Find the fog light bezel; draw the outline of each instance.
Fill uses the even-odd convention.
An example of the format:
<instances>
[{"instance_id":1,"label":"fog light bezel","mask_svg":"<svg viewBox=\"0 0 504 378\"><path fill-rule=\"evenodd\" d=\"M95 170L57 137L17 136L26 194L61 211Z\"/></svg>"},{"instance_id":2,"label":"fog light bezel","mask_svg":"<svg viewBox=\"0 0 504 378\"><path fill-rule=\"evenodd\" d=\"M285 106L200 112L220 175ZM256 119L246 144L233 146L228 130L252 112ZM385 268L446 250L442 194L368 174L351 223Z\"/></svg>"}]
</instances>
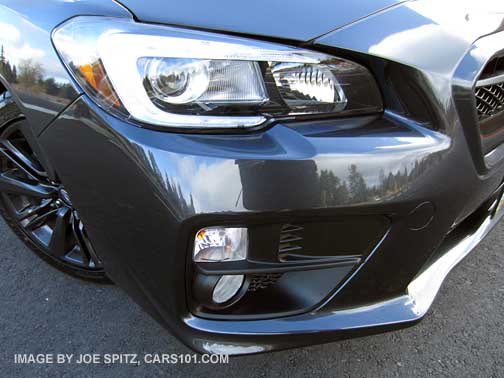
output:
<instances>
[{"instance_id":1,"label":"fog light bezel","mask_svg":"<svg viewBox=\"0 0 504 378\"><path fill-rule=\"evenodd\" d=\"M236 292L228 301L221 303L217 303L213 301L213 295L215 288L223 275L206 275L199 273L195 273L192 285L192 293L193 297L199 305L211 310L221 310L226 309L234 305L241 300L248 290L251 281L249 275L244 275L243 281L240 288Z\"/></svg>"}]
</instances>

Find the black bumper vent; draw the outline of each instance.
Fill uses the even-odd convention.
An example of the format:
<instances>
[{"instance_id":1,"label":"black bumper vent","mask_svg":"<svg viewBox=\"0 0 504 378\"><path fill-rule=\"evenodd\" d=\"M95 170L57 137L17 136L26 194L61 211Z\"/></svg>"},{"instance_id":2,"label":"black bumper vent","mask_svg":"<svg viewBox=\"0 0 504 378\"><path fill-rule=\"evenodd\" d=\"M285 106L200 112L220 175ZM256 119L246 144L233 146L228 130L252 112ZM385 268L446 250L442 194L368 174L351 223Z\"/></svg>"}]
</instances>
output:
<instances>
[{"instance_id":1,"label":"black bumper vent","mask_svg":"<svg viewBox=\"0 0 504 378\"><path fill-rule=\"evenodd\" d=\"M281 227L280 237L278 253L279 259L283 261L287 260L289 256L294 255L301 255L303 250L302 244L303 240L303 227L291 224L287 224Z\"/></svg>"}]
</instances>

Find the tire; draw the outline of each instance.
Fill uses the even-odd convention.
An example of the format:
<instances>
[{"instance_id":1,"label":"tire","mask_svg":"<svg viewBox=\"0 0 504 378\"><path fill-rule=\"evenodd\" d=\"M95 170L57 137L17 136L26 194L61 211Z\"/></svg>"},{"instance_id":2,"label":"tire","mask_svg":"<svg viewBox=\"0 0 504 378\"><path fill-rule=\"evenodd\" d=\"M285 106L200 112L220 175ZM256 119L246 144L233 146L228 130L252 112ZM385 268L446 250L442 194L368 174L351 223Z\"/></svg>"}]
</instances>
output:
<instances>
[{"instance_id":1,"label":"tire","mask_svg":"<svg viewBox=\"0 0 504 378\"><path fill-rule=\"evenodd\" d=\"M86 234L85 229L62 184L50 180L22 132L28 127L24 117L8 92L4 92L0 97L0 214L11 229L35 254L54 267L67 274L83 279L101 283L111 283Z\"/></svg>"}]
</instances>

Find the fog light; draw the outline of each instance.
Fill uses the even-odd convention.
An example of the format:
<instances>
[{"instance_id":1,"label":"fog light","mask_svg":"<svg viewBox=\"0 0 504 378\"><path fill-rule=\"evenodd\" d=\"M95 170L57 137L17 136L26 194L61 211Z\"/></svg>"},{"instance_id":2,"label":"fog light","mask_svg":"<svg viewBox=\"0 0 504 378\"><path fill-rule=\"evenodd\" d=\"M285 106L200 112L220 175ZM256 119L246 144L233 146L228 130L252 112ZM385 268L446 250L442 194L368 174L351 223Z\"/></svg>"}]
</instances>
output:
<instances>
[{"instance_id":1,"label":"fog light","mask_svg":"<svg viewBox=\"0 0 504 378\"><path fill-rule=\"evenodd\" d=\"M214 262L237 261L246 259L248 246L248 234L246 228L209 227L199 230L196 234L194 243L193 258L194 262Z\"/></svg>"},{"instance_id":2,"label":"fog light","mask_svg":"<svg viewBox=\"0 0 504 378\"><path fill-rule=\"evenodd\" d=\"M232 306L241 300L246 293L250 284L250 280L244 275L207 275L199 273L195 273L192 288L193 297L199 305L201 305L208 309L221 310Z\"/></svg>"},{"instance_id":3,"label":"fog light","mask_svg":"<svg viewBox=\"0 0 504 378\"><path fill-rule=\"evenodd\" d=\"M223 304L231 300L239 291L243 284L245 278L244 275L223 275L219 280L214 288L213 292L212 297L213 302L217 304Z\"/></svg>"}]
</instances>

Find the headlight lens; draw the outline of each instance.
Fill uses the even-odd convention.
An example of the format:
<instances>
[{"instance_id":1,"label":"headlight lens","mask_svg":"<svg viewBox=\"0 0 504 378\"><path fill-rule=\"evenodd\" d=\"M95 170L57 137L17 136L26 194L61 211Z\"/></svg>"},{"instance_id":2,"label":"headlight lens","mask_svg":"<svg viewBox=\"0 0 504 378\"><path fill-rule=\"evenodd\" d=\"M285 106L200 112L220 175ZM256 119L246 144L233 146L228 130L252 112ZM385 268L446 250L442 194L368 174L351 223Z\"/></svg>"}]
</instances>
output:
<instances>
[{"instance_id":1,"label":"headlight lens","mask_svg":"<svg viewBox=\"0 0 504 378\"><path fill-rule=\"evenodd\" d=\"M272 63L271 70L277 87L283 99L291 110L295 110L302 112L308 109L313 113L322 112L336 112L344 110L347 104L347 100L344 92L333 71L337 71L339 68L335 66L325 65L314 65L294 63Z\"/></svg>"},{"instance_id":2,"label":"headlight lens","mask_svg":"<svg viewBox=\"0 0 504 378\"><path fill-rule=\"evenodd\" d=\"M353 62L319 53L271 43L175 28L142 24L123 19L83 16L67 21L53 32L53 42L64 63L88 95L106 110L139 122L161 126L184 128L232 128L257 126L272 118L298 115L323 114L348 115L380 112L382 108L381 97L375 81L365 68Z\"/></svg>"},{"instance_id":3,"label":"headlight lens","mask_svg":"<svg viewBox=\"0 0 504 378\"><path fill-rule=\"evenodd\" d=\"M149 93L150 98L155 104L158 100L166 106L196 103L201 105L205 104L217 106L221 104L261 104L268 100L257 62L237 61L231 61L173 58L143 58L138 61L141 75L147 79L144 83L145 90Z\"/></svg>"},{"instance_id":4,"label":"headlight lens","mask_svg":"<svg viewBox=\"0 0 504 378\"><path fill-rule=\"evenodd\" d=\"M208 61L180 59L164 59L160 58L148 59L141 58L140 65L145 65L143 67L146 80L144 84L146 90L150 90L151 96L151 100L157 99L172 104L180 104L189 103L201 97L207 91L210 79Z\"/></svg>"}]
</instances>

